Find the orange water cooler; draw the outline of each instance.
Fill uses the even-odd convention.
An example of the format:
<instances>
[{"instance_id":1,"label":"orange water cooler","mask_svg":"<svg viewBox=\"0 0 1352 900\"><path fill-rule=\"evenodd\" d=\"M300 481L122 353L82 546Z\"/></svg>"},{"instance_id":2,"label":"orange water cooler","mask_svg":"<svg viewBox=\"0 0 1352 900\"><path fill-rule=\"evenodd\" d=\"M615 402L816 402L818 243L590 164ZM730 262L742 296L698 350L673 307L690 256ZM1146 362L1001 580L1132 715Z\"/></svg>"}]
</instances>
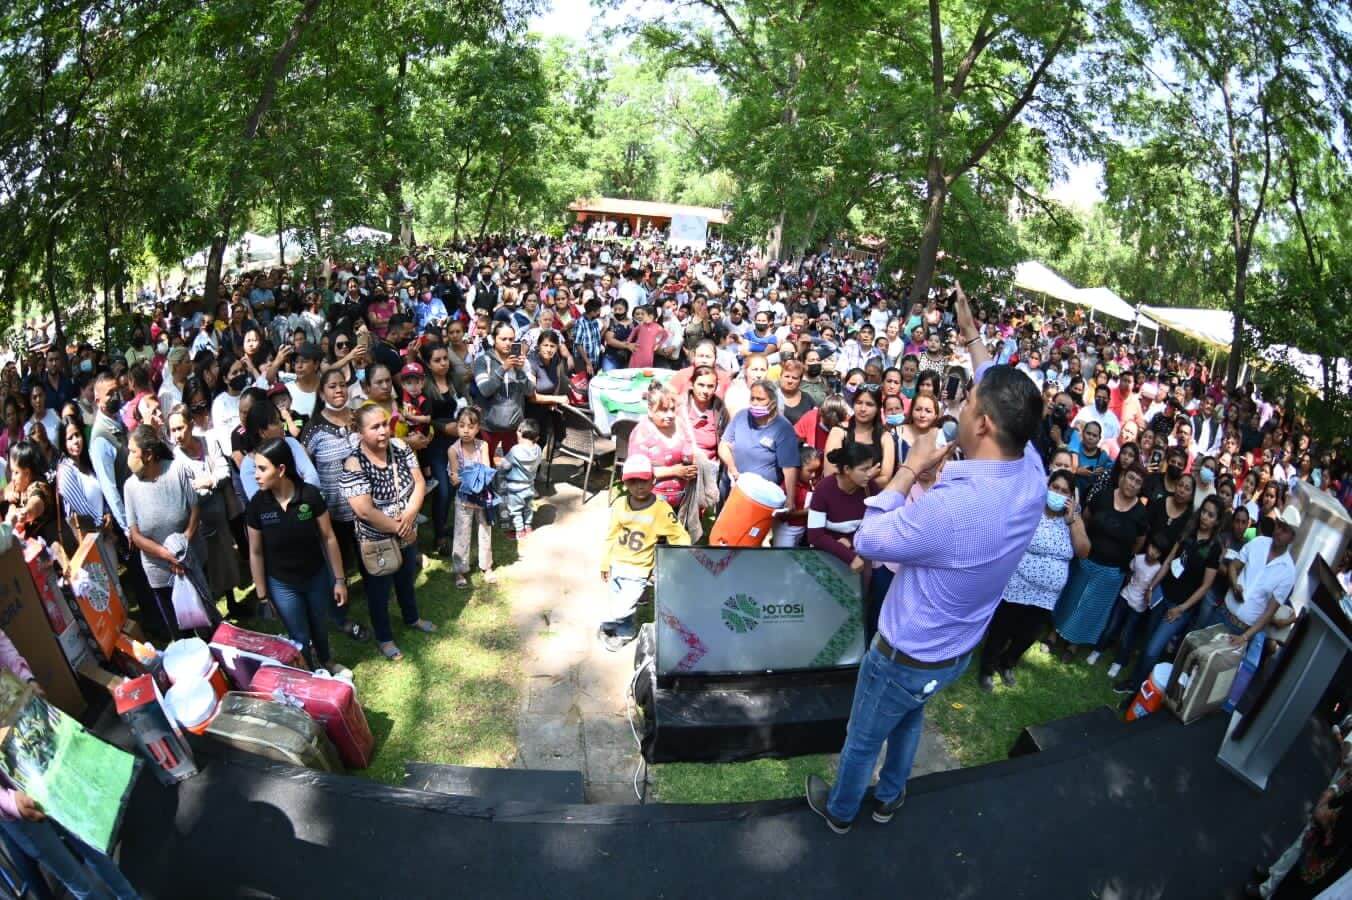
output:
<instances>
[{"instance_id":1,"label":"orange water cooler","mask_svg":"<svg viewBox=\"0 0 1352 900\"><path fill-rule=\"evenodd\" d=\"M763 544L773 525L773 512L785 505L786 495L780 487L753 473L745 473L739 477L711 531L709 541L710 546L758 547Z\"/></svg>"}]
</instances>

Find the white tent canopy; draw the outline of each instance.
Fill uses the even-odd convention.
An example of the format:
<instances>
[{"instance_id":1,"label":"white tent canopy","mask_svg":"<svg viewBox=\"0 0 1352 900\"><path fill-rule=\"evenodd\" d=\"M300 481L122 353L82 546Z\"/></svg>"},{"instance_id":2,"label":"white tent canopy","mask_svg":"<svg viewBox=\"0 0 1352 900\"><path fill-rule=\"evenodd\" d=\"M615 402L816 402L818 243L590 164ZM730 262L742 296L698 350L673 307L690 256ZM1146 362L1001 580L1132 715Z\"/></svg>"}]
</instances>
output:
<instances>
[{"instance_id":1,"label":"white tent canopy","mask_svg":"<svg viewBox=\"0 0 1352 900\"><path fill-rule=\"evenodd\" d=\"M1072 302L1120 320L1133 323L1138 320L1138 311L1109 288L1105 287L1078 289ZM1150 328L1157 328L1155 323L1141 316L1140 323Z\"/></svg>"},{"instance_id":2,"label":"white tent canopy","mask_svg":"<svg viewBox=\"0 0 1352 900\"><path fill-rule=\"evenodd\" d=\"M1018 264L1015 270L1014 285L1020 289L1034 293L1038 293L1068 302L1080 302L1075 299L1078 289L1046 266L1035 261L1028 261Z\"/></svg>"},{"instance_id":3,"label":"white tent canopy","mask_svg":"<svg viewBox=\"0 0 1352 900\"><path fill-rule=\"evenodd\" d=\"M1142 306L1142 310L1166 328L1227 351L1232 345L1234 328L1232 313L1222 310L1195 308L1181 308Z\"/></svg>"}]
</instances>

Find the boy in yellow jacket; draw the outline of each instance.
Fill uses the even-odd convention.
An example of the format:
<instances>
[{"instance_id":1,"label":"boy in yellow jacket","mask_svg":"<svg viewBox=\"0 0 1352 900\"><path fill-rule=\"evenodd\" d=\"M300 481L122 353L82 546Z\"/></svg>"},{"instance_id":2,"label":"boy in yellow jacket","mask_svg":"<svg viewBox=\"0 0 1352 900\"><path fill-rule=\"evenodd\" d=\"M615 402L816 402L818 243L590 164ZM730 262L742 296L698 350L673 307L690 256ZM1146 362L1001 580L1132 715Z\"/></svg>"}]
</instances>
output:
<instances>
[{"instance_id":1,"label":"boy in yellow jacket","mask_svg":"<svg viewBox=\"0 0 1352 900\"><path fill-rule=\"evenodd\" d=\"M655 548L659 538L665 538L670 545L688 546L692 541L667 502L653 493L654 475L651 460L644 454L633 454L626 459L621 475L627 491L611 501L611 518L601 564L601 578L610 584L609 617L603 620L598 633L607 650L617 651L637 637L636 607L650 581L655 561Z\"/></svg>"}]
</instances>

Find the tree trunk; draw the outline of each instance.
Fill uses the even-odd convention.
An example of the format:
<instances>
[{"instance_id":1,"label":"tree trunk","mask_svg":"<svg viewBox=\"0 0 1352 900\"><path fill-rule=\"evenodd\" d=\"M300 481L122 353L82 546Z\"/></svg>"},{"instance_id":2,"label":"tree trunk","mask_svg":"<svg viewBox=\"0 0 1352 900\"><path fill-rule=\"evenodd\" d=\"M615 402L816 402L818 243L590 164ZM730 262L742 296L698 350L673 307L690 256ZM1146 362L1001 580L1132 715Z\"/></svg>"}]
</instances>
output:
<instances>
[{"instance_id":1,"label":"tree trunk","mask_svg":"<svg viewBox=\"0 0 1352 900\"><path fill-rule=\"evenodd\" d=\"M381 185L388 205L388 214L392 233L397 234L399 242L405 247L412 247L414 240L414 234L412 226L412 212L404 200L401 176L393 174Z\"/></svg>"},{"instance_id":2,"label":"tree trunk","mask_svg":"<svg viewBox=\"0 0 1352 900\"><path fill-rule=\"evenodd\" d=\"M767 236L767 255L770 260L780 261L783 250L783 240L786 217L786 211L781 209L776 223L770 230Z\"/></svg>"},{"instance_id":3,"label":"tree trunk","mask_svg":"<svg viewBox=\"0 0 1352 900\"><path fill-rule=\"evenodd\" d=\"M928 301L929 292L936 266L937 255L942 237L943 216L948 187L941 174L938 179L930 179L925 222L921 237L913 283L908 298L911 305Z\"/></svg>"},{"instance_id":4,"label":"tree trunk","mask_svg":"<svg viewBox=\"0 0 1352 900\"><path fill-rule=\"evenodd\" d=\"M237 149L221 200L217 207L216 224L220 230L213 238L207 266L204 298L209 305L214 305L218 296L223 258L239 197L244 165L249 151L249 145L256 136L262 121L274 102L278 86L285 76L303 34L320 4L320 0L307 0L293 21L286 38L274 54L260 94L245 124L242 135L242 146Z\"/></svg>"},{"instance_id":5,"label":"tree trunk","mask_svg":"<svg viewBox=\"0 0 1352 900\"><path fill-rule=\"evenodd\" d=\"M64 330L61 315L60 304L56 295L55 262L55 231L49 231L45 250L44 271L44 279L49 301L52 309L54 324L53 346L64 348Z\"/></svg>"},{"instance_id":6,"label":"tree trunk","mask_svg":"<svg viewBox=\"0 0 1352 900\"><path fill-rule=\"evenodd\" d=\"M1226 384L1228 390L1237 386L1243 360L1243 350L1244 314L1247 289L1247 253L1236 258L1236 272L1234 294L1232 299L1233 333L1229 358L1227 362L1227 373Z\"/></svg>"}]
</instances>

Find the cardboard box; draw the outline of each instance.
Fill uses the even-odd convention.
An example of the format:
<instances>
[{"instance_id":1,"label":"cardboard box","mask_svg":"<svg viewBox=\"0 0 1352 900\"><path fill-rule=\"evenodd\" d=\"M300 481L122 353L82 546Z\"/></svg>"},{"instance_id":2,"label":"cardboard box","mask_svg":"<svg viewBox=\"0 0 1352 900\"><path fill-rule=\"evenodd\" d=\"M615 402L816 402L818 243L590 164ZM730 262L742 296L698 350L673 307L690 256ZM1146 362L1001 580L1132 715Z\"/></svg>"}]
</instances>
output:
<instances>
[{"instance_id":1,"label":"cardboard box","mask_svg":"<svg viewBox=\"0 0 1352 900\"><path fill-rule=\"evenodd\" d=\"M43 541L30 539L24 544L24 557L37 592L50 625L72 669L78 669L90 654L90 647L60 584L57 566Z\"/></svg>"},{"instance_id":2,"label":"cardboard box","mask_svg":"<svg viewBox=\"0 0 1352 900\"><path fill-rule=\"evenodd\" d=\"M32 669L34 676L54 705L77 719L87 707L74 674L58 639L53 632L20 547L15 543L0 555L0 626Z\"/></svg>"},{"instance_id":3,"label":"cardboard box","mask_svg":"<svg viewBox=\"0 0 1352 900\"><path fill-rule=\"evenodd\" d=\"M78 606L103 659L111 659L119 635L127 618L127 609L116 574L116 558L104 556L107 546L96 534L87 534L82 540L78 549L70 558L67 572Z\"/></svg>"},{"instance_id":4,"label":"cardboard box","mask_svg":"<svg viewBox=\"0 0 1352 900\"><path fill-rule=\"evenodd\" d=\"M164 784L175 784L195 775L198 770L188 744L172 715L168 712L158 686L149 674L122 682L113 692L118 715L126 722L160 782Z\"/></svg>"}]
</instances>

